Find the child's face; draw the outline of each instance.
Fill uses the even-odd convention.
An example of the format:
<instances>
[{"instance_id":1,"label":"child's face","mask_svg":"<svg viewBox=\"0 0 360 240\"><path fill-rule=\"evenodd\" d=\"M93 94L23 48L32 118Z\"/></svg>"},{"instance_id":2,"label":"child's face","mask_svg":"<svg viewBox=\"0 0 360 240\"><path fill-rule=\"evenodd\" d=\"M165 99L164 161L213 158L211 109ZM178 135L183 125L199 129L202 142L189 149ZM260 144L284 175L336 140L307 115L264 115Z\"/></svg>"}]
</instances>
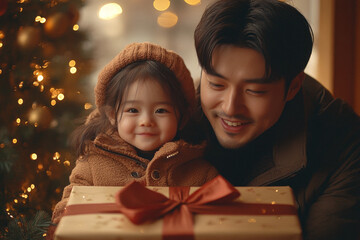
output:
<instances>
[{"instance_id":1,"label":"child's face","mask_svg":"<svg viewBox=\"0 0 360 240\"><path fill-rule=\"evenodd\" d=\"M120 107L117 126L120 137L141 151L152 151L156 150L164 144L172 140L175 136L177 132L178 122L176 115L176 111L169 96L157 81L149 79L144 80L146 81L137 81L130 85L127 92L127 96L125 96Z\"/></svg>"}]
</instances>

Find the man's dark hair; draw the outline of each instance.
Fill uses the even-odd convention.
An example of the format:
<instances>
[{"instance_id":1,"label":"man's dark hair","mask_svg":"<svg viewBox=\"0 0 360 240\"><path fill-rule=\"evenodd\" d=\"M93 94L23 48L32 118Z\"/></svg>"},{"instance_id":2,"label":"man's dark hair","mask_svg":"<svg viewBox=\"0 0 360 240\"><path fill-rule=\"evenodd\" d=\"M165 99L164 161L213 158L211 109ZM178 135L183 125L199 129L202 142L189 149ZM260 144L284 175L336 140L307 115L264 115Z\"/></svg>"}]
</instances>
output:
<instances>
[{"instance_id":1,"label":"man's dark hair","mask_svg":"<svg viewBox=\"0 0 360 240\"><path fill-rule=\"evenodd\" d=\"M311 54L313 42L313 35L311 27L303 15L296 9L292 6L279 0L219 0L206 9L194 33L195 45L200 66L209 74L218 75L215 71L212 65L212 56L213 52L217 46L226 44L253 49L262 54L264 57L266 65L266 76L271 82L283 78L286 80L286 90L292 79L305 69Z\"/></svg>"}]
</instances>

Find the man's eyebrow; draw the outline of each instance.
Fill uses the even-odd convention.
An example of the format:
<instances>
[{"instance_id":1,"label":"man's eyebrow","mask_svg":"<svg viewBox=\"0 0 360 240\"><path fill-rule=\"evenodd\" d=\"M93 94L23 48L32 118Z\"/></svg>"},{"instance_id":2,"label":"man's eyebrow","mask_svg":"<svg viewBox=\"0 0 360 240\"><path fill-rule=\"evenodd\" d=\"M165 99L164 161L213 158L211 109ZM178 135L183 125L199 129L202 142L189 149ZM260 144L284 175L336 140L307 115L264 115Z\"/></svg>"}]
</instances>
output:
<instances>
[{"instance_id":1,"label":"man's eyebrow","mask_svg":"<svg viewBox=\"0 0 360 240\"><path fill-rule=\"evenodd\" d=\"M271 82L268 81L268 78L262 77L260 78L254 78L244 79L243 81L247 83L263 84L267 84ZM225 80L227 80L229 79L224 76L218 73L212 74L209 73L207 74L212 76L221 78Z\"/></svg>"}]
</instances>

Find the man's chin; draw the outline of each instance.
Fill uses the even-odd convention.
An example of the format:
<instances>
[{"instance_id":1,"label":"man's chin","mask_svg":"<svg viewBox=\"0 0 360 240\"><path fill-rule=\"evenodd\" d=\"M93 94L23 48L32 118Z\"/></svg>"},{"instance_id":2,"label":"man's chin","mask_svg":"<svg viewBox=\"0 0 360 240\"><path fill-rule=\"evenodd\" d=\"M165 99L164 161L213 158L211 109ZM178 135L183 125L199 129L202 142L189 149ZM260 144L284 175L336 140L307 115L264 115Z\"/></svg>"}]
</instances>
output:
<instances>
[{"instance_id":1,"label":"man's chin","mask_svg":"<svg viewBox=\"0 0 360 240\"><path fill-rule=\"evenodd\" d=\"M237 139L221 138L217 137L219 143L223 148L230 149L236 149L244 147L247 143L248 142L244 142Z\"/></svg>"}]
</instances>

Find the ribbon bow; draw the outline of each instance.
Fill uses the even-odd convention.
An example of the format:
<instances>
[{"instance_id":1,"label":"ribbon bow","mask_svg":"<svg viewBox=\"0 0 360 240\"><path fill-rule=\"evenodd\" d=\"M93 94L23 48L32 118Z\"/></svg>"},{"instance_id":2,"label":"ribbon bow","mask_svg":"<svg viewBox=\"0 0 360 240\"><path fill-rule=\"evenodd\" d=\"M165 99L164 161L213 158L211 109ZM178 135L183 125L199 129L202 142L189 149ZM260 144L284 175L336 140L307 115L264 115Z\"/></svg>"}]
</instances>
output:
<instances>
[{"instance_id":1,"label":"ribbon bow","mask_svg":"<svg viewBox=\"0 0 360 240\"><path fill-rule=\"evenodd\" d=\"M119 192L116 197L117 203L121 212L125 215L135 224L141 224L147 221L152 221L164 216L163 235L163 239L193 239L193 220L192 213L208 213L212 208L214 211L214 206L209 204L219 204L230 203L241 195L231 184L226 181L223 177L219 176L204 185L189 196L190 187L169 187L169 198L159 193L150 190L137 182L133 182ZM228 214L232 213L232 209L228 208ZM225 215L224 211L221 212Z\"/></svg>"}]
</instances>

